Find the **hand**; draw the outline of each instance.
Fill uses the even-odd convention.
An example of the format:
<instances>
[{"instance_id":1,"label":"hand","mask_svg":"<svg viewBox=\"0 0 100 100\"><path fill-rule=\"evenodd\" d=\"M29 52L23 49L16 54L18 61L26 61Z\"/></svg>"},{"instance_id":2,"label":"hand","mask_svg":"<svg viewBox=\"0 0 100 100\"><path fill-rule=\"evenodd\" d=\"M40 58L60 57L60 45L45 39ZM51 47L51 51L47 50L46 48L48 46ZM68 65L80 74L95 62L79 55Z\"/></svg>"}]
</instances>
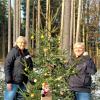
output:
<instances>
[{"instance_id":1,"label":"hand","mask_svg":"<svg viewBox=\"0 0 100 100\"><path fill-rule=\"evenodd\" d=\"M10 91L12 90L12 85L13 84L9 83L7 85L7 90Z\"/></svg>"}]
</instances>

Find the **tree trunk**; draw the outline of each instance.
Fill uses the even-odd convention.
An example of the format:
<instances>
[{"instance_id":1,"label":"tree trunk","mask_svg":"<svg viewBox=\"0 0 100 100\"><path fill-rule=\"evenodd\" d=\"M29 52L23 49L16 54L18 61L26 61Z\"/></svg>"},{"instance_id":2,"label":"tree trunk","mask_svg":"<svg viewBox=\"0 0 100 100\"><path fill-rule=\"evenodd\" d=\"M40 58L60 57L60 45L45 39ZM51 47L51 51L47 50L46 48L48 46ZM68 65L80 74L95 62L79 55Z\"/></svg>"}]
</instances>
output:
<instances>
[{"instance_id":1,"label":"tree trunk","mask_svg":"<svg viewBox=\"0 0 100 100\"><path fill-rule=\"evenodd\" d=\"M37 19L37 25L36 38L36 51L38 55L39 53L39 47L40 41L39 43L40 35L40 0L38 0L38 6Z\"/></svg>"},{"instance_id":2,"label":"tree trunk","mask_svg":"<svg viewBox=\"0 0 100 100\"><path fill-rule=\"evenodd\" d=\"M99 13L98 11L99 15L99 23L100 21L100 0L99 2L99 8L98 6L99 9ZM99 35L100 33L100 22L99 24Z\"/></svg>"},{"instance_id":3,"label":"tree trunk","mask_svg":"<svg viewBox=\"0 0 100 100\"><path fill-rule=\"evenodd\" d=\"M14 6L13 19L13 46L15 44L16 38L16 0L14 0Z\"/></svg>"},{"instance_id":4,"label":"tree trunk","mask_svg":"<svg viewBox=\"0 0 100 100\"><path fill-rule=\"evenodd\" d=\"M51 31L50 33L51 29L51 25L50 12L50 0L46 0L46 22L47 34L48 39L50 39L51 35Z\"/></svg>"},{"instance_id":5,"label":"tree trunk","mask_svg":"<svg viewBox=\"0 0 100 100\"><path fill-rule=\"evenodd\" d=\"M18 5L18 14L19 12L18 16L19 14L19 18L18 27L19 27L18 30L20 36L20 34L21 22L21 1L19 0Z\"/></svg>"},{"instance_id":6,"label":"tree trunk","mask_svg":"<svg viewBox=\"0 0 100 100\"><path fill-rule=\"evenodd\" d=\"M75 21L76 23L75 11L75 0L73 2L73 7L74 5L73 10L74 10L73 13L73 43L77 42L76 41L76 25Z\"/></svg>"},{"instance_id":7,"label":"tree trunk","mask_svg":"<svg viewBox=\"0 0 100 100\"><path fill-rule=\"evenodd\" d=\"M2 22L2 35L3 33L2 38L2 56L4 62L5 60L5 19L4 15L5 17L4 5L4 1L3 1L2 14L3 15Z\"/></svg>"},{"instance_id":8,"label":"tree trunk","mask_svg":"<svg viewBox=\"0 0 100 100\"><path fill-rule=\"evenodd\" d=\"M16 0L16 39L19 35L19 0Z\"/></svg>"},{"instance_id":9,"label":"tree trunk","mask_svg":"<svg viewBox=\"0 0 100 100\"><path fill-rule=\"evenodd\" d=\"M85 36L86 38L85 26L85 16L86 8L85 10L86 5L86 1L84 1L82 7L83 7L82 12L82 24L83 22L82 27L82 33L83 37L82 40L85 44L86 41Z\"/></svg>"},{"instance_id":10,"label":"tree trunk","mask_svg":"<svg viewBox=\"0 0 100 100\"><path fill-rule=\"evenodd\" d=\"M10 51L11 47L11 0L9 0L8 3L8 53Z\"/></svg>"},{"instance_id":11,"label":"tree trunk","mask_svg":"<svg viewBox=\"0 0 100 100\"><path fill-rule=\"evenodd\" d=\"M87 27L86 28L87 32L86 36L86 40L88 40L89 32L89 21L90 17L89 13L90 11L89 10L90 4L90 0L87 0L87 12L86 10L87 14L86 18L87 16L86 22L87 20L86 24L87 22ZM89 51L89 48L88 41L86 41L86 50Z\"/></svg>"},{"instance_id":12,"label":"tree trunk","mask_svg":"<svg viewBox=\"0 0 100 100\"><path fill-rule=\"evenodd\" d=\"M35 29L34 24L35 23L34 16L34 3L33 1L33 5L32 14L32 32L33 34L35 30L34 27ZM32 48L34 48L34 39L32 39Z\"/></svg>"},{"instance_id":13,"label":"tree trunk","mask_svg":"<svg viewBox=\"0 0 100 100\"><path fill-rule=\"evenodd\" d=\"M62 0L62 5L61 16L61 20L60 33L60 48L62 48L63 40L63 30L64 18L64 4L65 0Z\"/></svg>"},{"instance_id":14,"label":"tree trunk","mask_svg":"<svg viewBox=\"0 0 100 100\"><path fill-rule=\"evenodd\" d=\"M79 0L78 11L77 24L76 37L76 42L81 41L79 40L80 38L80 24L81 16L81 12L82 0Z\"/></svg>"},{"instance_id":15,"label":"tree trunk","mask_svg":"<svg viewBox=\"0 0 100 100\"><path fill-rule=\"evenodd\" d=\"M71 0L71 15L70 28L70 56L72 53L73 41L73 20L74 14L73 16L74 12L73 14L74 10L74 0Z\"/></svg>"},{"instance_id":16,"label":"tree trunk","mask_svg":"<svg viewBox=\"0 0 100 100\"><path fill-rule=\"evenodd\" d=\"M26 0L26 34L25 34L27 41L28 42L27 47L29 47L29 12L30 4L30 0Z\"/></svg>"},{"instance_id":17,"label":"tree trunk","mask_svg":"<svg viewBox=\"0 0 100 100\"><path fill-rule=\"evenodd\" d=\"M65 0L64 3L64 19L63 30L63 34L62 47L63 50L67 50L68 54L70 54L70 24L71 10L71 0Z\"/></svg>"}]
</instances>

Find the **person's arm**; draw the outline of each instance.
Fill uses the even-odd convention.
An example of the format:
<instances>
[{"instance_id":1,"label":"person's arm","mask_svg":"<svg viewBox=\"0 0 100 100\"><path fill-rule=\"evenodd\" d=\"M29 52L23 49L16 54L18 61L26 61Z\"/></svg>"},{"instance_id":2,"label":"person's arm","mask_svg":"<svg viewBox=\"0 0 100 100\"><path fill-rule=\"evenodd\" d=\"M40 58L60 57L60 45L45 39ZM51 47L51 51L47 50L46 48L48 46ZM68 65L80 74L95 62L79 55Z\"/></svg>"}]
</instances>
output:
<instances>
[{"instance_id":1,"label":"person's arm","mask_svg":"<svg viewBox=\"0 0 100 100\"><path fill-rule=\"evenodd\" d=\"M25 57L27 63L30 70L33 69L33 63L32 58L29 52L28 51L27 49L26 53L27 51L27 55Z\"/></svg>"},{"instance_id":2,"label":"person's arm","mask_svg":"<svg viewBox=\"0 0 100 100\"><path fill-rule=\"evenodd\" d=\"M5 61L4 71L5 73L5 79L6 83L12 83L12 82L13 76L12 78L14 64L15 57L14 53L15 53L13 49L12 49L8 54Z\"/></svg>"},{"instance_id":3,"label":"person's arm","mask_svg":"<svg viewBox=\"0 0 100 100\"><path fill-rule=\"evenodd\" d=\"M87 63L87 67L86 72L92 75L96 73L97 71L96 65L95 65L93 60L91 58Z\"/></svg>"},{"instance_id":4,"label":"person's arm","mask_svg":"<svg viewBox=\"0 0 100 100\"><path fill-rule=\"evenodd\" d=\"M33 64L31 56L29 59L30 60L29 67L30 70L33 69Z\"/></svg>"}]
</instances>

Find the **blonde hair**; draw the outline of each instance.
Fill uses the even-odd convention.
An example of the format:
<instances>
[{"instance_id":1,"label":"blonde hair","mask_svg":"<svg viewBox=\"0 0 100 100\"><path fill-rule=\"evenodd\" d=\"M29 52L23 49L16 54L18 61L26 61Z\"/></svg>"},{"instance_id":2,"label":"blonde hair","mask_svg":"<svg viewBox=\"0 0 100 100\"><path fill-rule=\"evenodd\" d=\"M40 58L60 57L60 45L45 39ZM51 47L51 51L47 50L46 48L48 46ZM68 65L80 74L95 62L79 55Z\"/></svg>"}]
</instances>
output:
<instances>
[{"instance_id":1,"label":"blonde hair","mask_svg":"<svg viewBox=\"0 0 100 100\"><path fill-rule=\"evenodd\" d=\"M81 46L84 50L85 48L85 44L82 42L77 42L74 44L74 48L78 46Z\"/></svg>"},{"instance_id":2,"label":"blonde hair","mask_svg":"<svg viewBox=\"0 0 100 100\"><path fill-rule=\"evenodd\" d=\"M15 41L14 46L18 44L17 43L21 41L22 39L27 45L27 41L25 37L24 36L20 36L16 39L16 43Z\"/></svg>"}]
</instances>

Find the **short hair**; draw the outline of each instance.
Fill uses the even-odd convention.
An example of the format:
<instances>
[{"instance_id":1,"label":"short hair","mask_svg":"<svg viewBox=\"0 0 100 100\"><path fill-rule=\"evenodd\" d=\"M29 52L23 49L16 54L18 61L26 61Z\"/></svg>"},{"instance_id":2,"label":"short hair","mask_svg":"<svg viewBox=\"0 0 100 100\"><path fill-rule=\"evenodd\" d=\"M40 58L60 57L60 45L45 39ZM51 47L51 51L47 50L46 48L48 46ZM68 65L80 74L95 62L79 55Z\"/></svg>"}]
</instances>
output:
<instances>
[{"instance_id":1,"label":"short hair","mask_svg":"<svg viewBox=\"0 0 100 100\"><path fill-rule=\"evenodd\" d=\"M74 48L78 46L78 45L82 47L83 47L83 50L85 48L85 44L82 42L77 42L74 44Z\"/></svg>"},{"instance_id":2,"label":"short hair","mask_svg":"<svg viewBox=\"0 0 100 100\"><path fill-rule=\"evenodd\" d=\"M17 37L17 38L15 42L14 46L18 44L17 43L21 40L23 40L26 44L27 42L27 41L25 37L24 36L21 36Z\"/></svg>"}]
</instances>

